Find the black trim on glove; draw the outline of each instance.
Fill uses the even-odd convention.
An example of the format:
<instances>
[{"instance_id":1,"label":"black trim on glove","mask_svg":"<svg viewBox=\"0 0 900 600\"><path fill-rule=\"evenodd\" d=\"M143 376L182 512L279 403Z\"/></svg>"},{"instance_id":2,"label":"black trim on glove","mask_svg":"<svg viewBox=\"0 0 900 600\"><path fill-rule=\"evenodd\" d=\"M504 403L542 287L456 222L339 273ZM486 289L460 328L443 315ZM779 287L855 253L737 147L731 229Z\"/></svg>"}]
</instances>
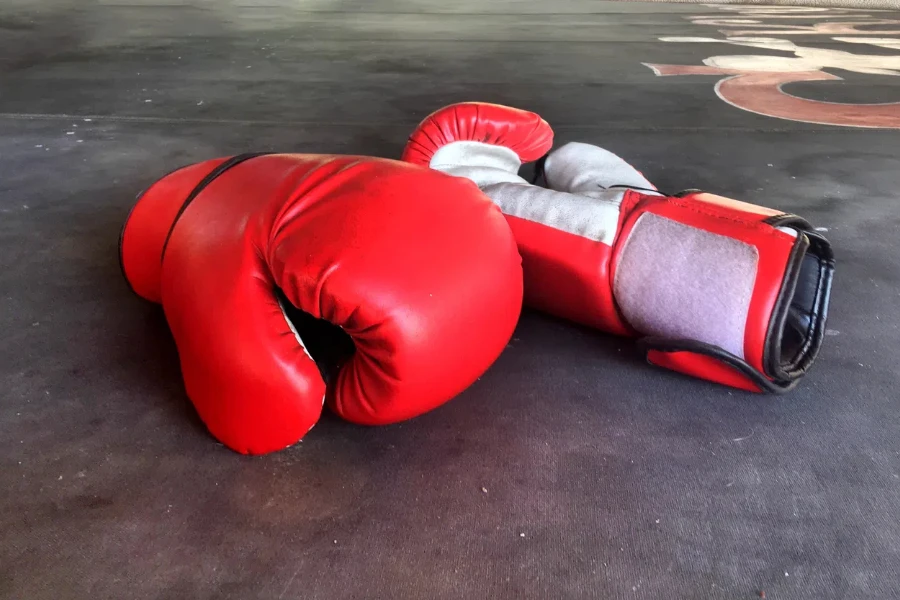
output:
<instances>
[{"instance_id":1,"label":"black trim on glove","mask_svg":"<svg viewBox=\"0 0 900 600\"><path fill-rule=\"evenodd\" d=\"M830 244L826 238L813 230L806 221L793 215L784 215L770 220L774 226L790 226L797 229L798 238L787 264L782 286L776 301L766 338L763 364L772 377L783 380L797 379L804 375L815 360L823 344L835 264L833 252ZM786 358L783 352L783 338L788 317L792 312L809 321L801 345ZM799 292L797 286L805 286ZM809 296L809 302L801 302Z\"/></svg>"},{"instance_id":2,"label":"black trim on glove","mask_svg":"<svg viewBox=\"0 0 900 600\"><path fill-rule=\"evenodd\" d=\"M668 353L688 352L711 357L737 370L764 392L779 394L793 389L815 361L824 341L829 303L835 265L833 252L829 242L800 217L787 214L770 218L765 222L776 227L788 226L797 229L797 239L786 266L781 288L773 310L764 342L762 362L767 373L762 373L742 359L716 346L694 340L675 340L650 336L638 340L637 344L646 354L651 350ZM801 332L797 326L791 330L796 335L803 335L800 344L793 344L787 355L784 336L790 317L804 324Z\"/></svg>"},{"instance_id":3,"label":"black trim on glove","mask_svg":"<svg viewBox=\"0 0 900 600\"><path fill-rule=\"evenodd\" d=\"M262 152L248 153L235 156L227 160L214 169L199 182L188 195L176 215L167 233L160 256L161 262L170 238L177 222L190 203L195 199L200 192L219 176L236 165L252 158L272 153ZM193 165L184 165L170 171L139 192L136 196L132 206L120 230L118 238L118 256L120 271L127 285L132 293L136 293L125 272L123 250L125 230L134 211L143 197L155 184L172 175Z\"/></svg>"},{"instance_id":4,"label":"black trim on glove","mask_svg":"<svg viewBox=\"0 0 900 600\"><path fill-rule=\"evenodd\" d=\"M658 190L649 188L645 188L632 185L616 184L617 185L612 185L603 189L619 189L619 188L632 190L651 193L652 194L662 194Z\"/></svg>"},{"instance_id":5,"label":"black trim on glove","mask_svg":"<svg viewBox=\"0 0 900 600\"><path fill-rule=\"evenodd\" d=\"M686 352L711 357L733 368L746 377L763 391L774 394L782 394L794 388L800 379L771 381L744 360L716 346L694 340L685 339L681 340L674 340L658 337L648 336L637 340L636 344L646 355L651 351L669 353ZM647 356L648 363L652 364Z\"/></svg>"},{"instance_id":6,"label":"black trim on glove","mask_svg":"<svg viewBox=\"0 0 900 600\"><path fill-rule=\"evenodd\" d=\"M149 189L158 182L165 178L188 167L186 166L181 166L170 171L150 185L141 190L135 197L132 205L120 230L118 238L118 258L120 271L129 289L132 293L136 293L125 272L123 251L124 235L127 225L133 213L140 201Z\"/></svg>"},{"instance_id":7,"label":"black trim on glove","mask_svg":"<svg viewBox=\"0 0 900 600\"><path fill-rule=\"evenodd\" d=\"M272 154L268 152L258 152L256 153L247 153L235 156L222 163L201 180L188 195L179 209L175 216L164 241L160 257L161 262L163 260L169 241L176 225L183 213L194 199L209 185L217 178L230 169L250 159L265 155Z\"/></svg>"},{"instance_id":8,"label":"black trim on glove","mask_svg":"<svg viewBox=\"0 0 900 600\"><path fill-rule=\"evenodd\" d=\"M546 161L548 158L550 153L549 151L536 161L534 169L534 174L530 183L533 185L538 185L538 180L542 179L542 187L548 187L549 185L546 175L545 166Z\"/></svg>"}]
</instances>

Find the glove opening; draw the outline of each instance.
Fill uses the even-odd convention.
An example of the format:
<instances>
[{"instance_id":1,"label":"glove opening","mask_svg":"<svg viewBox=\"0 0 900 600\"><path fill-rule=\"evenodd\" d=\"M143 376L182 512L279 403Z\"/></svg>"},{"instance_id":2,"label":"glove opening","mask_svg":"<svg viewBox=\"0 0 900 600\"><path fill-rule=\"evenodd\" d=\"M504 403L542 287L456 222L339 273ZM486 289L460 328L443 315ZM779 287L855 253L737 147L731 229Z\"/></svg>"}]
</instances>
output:
<instances>
[{"instance_id":1,"label":"glove opening","mask_svg":"<svg viewBox=\"0 0 900 600\"><path fill-rule=\"evenodd\" d=\"M780 345L781 365L786 366L798 361L809 338L815 311L815 283L818 278L818 258L812 255L805 255L802 262L796 292L790 302Z\"/></svg>"},{"instance_id":2,"label":"glove opening","mask_svg":"<svg viewBox=\"0 0 900 600\"><path fill-rule=\"evenodd\" d=\"M293 305L280 288L276 288L275 293L285 317L288 321L298 339L316 364L326 385L330 385L344 364L353 357L356 351L355 344L351 336L344 331L341 327L323 319L319 319Z\"/></svg>"},{"instance_id":3,"label":"glove opening","mask_svg":"<svg viewBox=\"0 0 900 600\"><path fill-rule=\"evenodd\" d=\"M728 330L719 326L715 332L697 327L702 320L689 321L690 313L680 312L661 321L678 326L655 327L652 317L660 312L648 310L655 305L647 301L629 303L630 298L658 297L666 309L680 305L699 306L701 315L715 315L713 308L692 297L690 302L679 302L679 298L665 296L665 286L655 286L651 295L636 287L637 293L629 295L629 281L617 282L617 293L631 323L640 323L638 330L649 335L637 341L652 363L695 376L702 377L737 387L771 393L782 393L794 388L815 360L823 343L834 268L834 256L829 242L801 219L792 215L780 215L766 221L771 225L796 231L796 241L788 258L782 282L767 329L763 353L764 372L757 371L745 358L737 338L729 345L727 337L715 336ZM713 297L719 305L729 297L724 290L736 290L739 282L718 273L712 280L727 282L724 289L710 293L707 285L701 298ZM663 280L659 273L648 275L637 268L624 269L632 277L640 276L638 283ZM725 267L732 278L740 273L739 263L721 261L716 266ZM700 245L693 245L692 265L701 259ZM674 270L658 258L653 268L664 266L668 272ZM738 256L733 252L715 251L714 256ZM710 359L728 367L728 372L715 367ZM725 323L724 315L710 319L715 323ZM655 231L651 239L662 240L666 237ZM680 276L680 281L695 281L696 278Z\"/></svg>"},{"instance_id":4,"label":"glove opening","mask_svg":"<svg viewBox=\"0 0 900 600\"><path fill-rule=\"evenodd\" d=\"M834 269L834 258L830 244L823 236L811 230L805 222L797 220L798 237L775 309L772 325L767 335L765 365L775 379L791 380L803 375L816 358L823 342ZM783 220L777 224L782 227L786 224Z\"/></svg>"}]
</instances>

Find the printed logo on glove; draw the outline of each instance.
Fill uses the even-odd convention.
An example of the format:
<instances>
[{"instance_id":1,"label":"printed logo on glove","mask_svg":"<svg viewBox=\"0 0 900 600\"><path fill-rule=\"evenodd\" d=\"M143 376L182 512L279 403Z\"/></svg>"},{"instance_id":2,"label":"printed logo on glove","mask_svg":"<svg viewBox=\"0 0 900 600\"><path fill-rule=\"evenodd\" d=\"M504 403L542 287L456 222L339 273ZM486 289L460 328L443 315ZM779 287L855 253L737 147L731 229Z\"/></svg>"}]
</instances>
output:
<instances>
[{"instance_id":1,"label":"printed logo on glove","mask_svg":"<svg viewBox=\"0 0 900 600\"><path fill-rule=\"evenodd\" d=\"M523 258L526 305L615 334L637 337L650 362L683 373L751 391L778 393L793 389L814 362L823 342L835 260L829 242L798 216L698 191L663 195L639 171L611 152L584 143L569 143L551 152L553 133L550 125L534 113L500 105L471 102L448 106L428 116L412 134L401 159L473 181L504 211ZM536 170L543 186L532 185L517 174L522 164L539 159Z\"/></svg>"},{"instance_id":2,"label":"printed logo on glove","mask_svg":"<svg viewBox=\"0 0 900 600\"><path fill-rule=\"evenodd\" d=\"M210 432L226 446L241 453L259 454L279 450L300 440L319 419L324 402L342 418L363 425L389 424L420 415L456 397L490 367L512 336L523 302L521 258L500 210L470 182L399 161L349 156L270 154L218 159L185 167L159 180L141 195L122 229L119 260L128 283L139 296L162 305L178 349L187 393Z\"/></svg>"}]
</instances>

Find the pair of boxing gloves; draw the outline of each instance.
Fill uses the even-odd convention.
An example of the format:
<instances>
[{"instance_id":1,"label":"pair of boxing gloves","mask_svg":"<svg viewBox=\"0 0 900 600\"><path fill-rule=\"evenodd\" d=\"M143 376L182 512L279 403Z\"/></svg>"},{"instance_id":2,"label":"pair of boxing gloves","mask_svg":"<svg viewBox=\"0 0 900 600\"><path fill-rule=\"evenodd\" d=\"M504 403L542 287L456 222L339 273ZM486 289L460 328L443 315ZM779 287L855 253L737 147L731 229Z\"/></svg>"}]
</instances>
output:
<instances>
[{"instance_id":1,"label":"pair of boxing gloves","mask_svg":"<svg viewBox=\"0 0 900 600\"><path fill-rule=\"evenodd\" d=\"M665 196L624 160L595 146L572 142L553 151L553 129L536 114L490 103L460 103L434 112L413 132L400 161L360 156L256 154L203 162L171 173L143 192L122 229L119 258L126 278L137 295L162 304L178 348L187 393L210 432L230 449L256 455L277 450L299 441L319 419L324 405L351 422L370 425L394 423L428 412L462 392L494 363L513 333L523 304L607 332L636 338L652 364L753 392L780 392L792 389L815 360L823 340L834 262L829 243L800 217L700 192ZM517 175L522 164L538 160L538 186Z\"/></svg>"}]
</instances>

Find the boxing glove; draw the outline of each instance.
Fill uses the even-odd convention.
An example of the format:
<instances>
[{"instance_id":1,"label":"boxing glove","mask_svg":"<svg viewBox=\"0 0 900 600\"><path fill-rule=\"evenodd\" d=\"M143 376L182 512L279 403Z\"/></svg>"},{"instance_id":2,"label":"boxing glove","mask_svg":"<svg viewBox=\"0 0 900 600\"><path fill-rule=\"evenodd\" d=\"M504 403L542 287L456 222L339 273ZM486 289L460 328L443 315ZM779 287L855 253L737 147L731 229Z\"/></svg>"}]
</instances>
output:
<instances>
[{"instance_id":1,"label":"boxing glove","mask_svg":"<svg viewBox=\"0 0 900 600\"><path fill-rule=\"evenodd\" d=\"M518 177L519 167L533 155L518 154L517 149L545 145L552 136L549 126L533 113L508 107L463 102L440 110L426 118L411 136L402 159L473 180L503 210L523 257L526 305L605 331L637 338L651 364L750 391L779 393L792 389L814 363L823 342L834 267L832 248L826 239L798 216L698 191L663 195L636 169L611 152L587 144L569 143L541 158L536 173L543 186L532 185ZM458 137L460 131L478 131L478 136Z\"/></svg>"},{"instance_id":2,"label":"boxing glove","mask_svg":"<svg viewBox=\"0 0 900 600\"><path fill-rule=\"evenodd\" d=\"M263 154L212 160L182 168L156 182L139 197L120 234L120 261L126 279L138 296L161 304L178 349L186 391L212 436L239 453L260 454L279 450L299 441L319 419L324 403L342 418L363 425L389 424L421 415L455 397L484 373L504 349L519 318L522 302L521 258L501 212L471 182L399 161L354 156Z\"/></svg>"}]
</instances>

